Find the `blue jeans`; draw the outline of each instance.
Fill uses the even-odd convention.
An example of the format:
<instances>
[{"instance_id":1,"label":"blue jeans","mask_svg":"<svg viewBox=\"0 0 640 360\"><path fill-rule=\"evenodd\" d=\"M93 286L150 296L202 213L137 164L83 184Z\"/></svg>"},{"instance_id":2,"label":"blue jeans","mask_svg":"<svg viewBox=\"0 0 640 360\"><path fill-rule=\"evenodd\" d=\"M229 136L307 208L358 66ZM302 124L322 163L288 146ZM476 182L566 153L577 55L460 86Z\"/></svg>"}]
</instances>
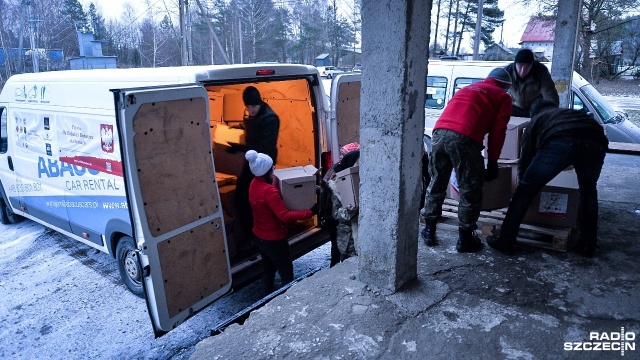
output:
<instances>
[{"instance_id":1,"label":"blue jeans","mask_svg":"<svg viewBox=\"0 0 640 360\"><path fill-rule=\"evenodd\" d=\"M606 148L603 144L589 139L577 139L569 137L562 137L551 140L537 152L518 185L509 207L501 228L500 236L502 240L508 243L514 243L521 223L532 200L545 185L568 166L573 165L576 171L579 187L578 227L580 236L578 243L584 246L595 246L597 239L598 206L597 191L597 184L605 158Z\"/></svg>"}]
</instances>

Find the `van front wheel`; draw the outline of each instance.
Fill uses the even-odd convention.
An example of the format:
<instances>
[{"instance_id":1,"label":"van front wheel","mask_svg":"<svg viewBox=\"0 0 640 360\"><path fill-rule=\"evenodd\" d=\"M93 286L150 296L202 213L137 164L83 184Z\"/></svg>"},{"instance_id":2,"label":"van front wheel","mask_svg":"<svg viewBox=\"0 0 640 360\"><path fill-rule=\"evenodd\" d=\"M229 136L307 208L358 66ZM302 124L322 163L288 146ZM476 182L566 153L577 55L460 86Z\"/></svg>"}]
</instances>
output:
<instances>
[{"instance_id":1,"label":"van front wheel","mask_svg":"<svg viewBox=\"0 0 640 360\"><path fill-rule=\"evenodd\" d=\"M2 197L0 197L0 223L4 224L5 225L14 224L19 222L24 219L22 216L14 214L12 212L7 205Z\"/></svg>"},{"instance_id":2,"label":"van front wheel","mask_svg":"<svg viewBox=\"0 0 640 360\"><path fill-rule=\"evenodd\" d=\"M140 268L136 253L136 250L134 240L129 236L124 236L119 241L116 250L116 256L120 275L128 289L134 294L140 297L143 297L142 277L142 269Z\"/></svg>"}]
</instances>

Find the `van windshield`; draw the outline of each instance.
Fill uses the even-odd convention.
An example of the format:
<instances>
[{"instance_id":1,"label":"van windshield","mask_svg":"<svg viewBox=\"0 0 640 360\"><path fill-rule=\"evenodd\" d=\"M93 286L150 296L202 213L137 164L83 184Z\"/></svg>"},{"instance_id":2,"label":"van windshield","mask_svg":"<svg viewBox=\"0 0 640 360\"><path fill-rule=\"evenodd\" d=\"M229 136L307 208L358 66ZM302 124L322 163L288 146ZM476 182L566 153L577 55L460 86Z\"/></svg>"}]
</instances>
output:
<instances>
[{"instance_id":1,"label":"van windshield","mask_svg":"<svg viewBox=\"0 0 640 360\"><path fill-rule=\"evenodd\" d=\"M589 102L590 102L595 110L603 121L605 123L616 123L620 121L615 110L606 100L593 86L589 84L582 87L581 91Z\"/></svg>"}]
</instances>

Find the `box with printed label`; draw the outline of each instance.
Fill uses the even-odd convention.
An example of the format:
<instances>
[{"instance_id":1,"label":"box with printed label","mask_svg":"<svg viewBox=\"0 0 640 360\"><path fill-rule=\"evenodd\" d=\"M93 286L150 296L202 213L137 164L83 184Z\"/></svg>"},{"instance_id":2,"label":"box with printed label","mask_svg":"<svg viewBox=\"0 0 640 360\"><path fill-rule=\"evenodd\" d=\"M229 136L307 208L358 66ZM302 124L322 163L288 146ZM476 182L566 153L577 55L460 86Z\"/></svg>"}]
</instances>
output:
<instances>
[{"instance_id":1,"label":"box with printed label","mask_svg":"<svg viewBox=\"0 0 640 360\"><path fill-rule=\"evenodd\" d=\"M299 166L274 170L274 175L277 179L277 185L281 191L284 202L289 210L306 210L311 209L316 202L316 174L318 169L311 165Z\"/></svg>"},{"instance_id":2,"label":"box with printed label","mask_svg":"<svg viewBox=\"0 0 640 360\"><path fill-rule=\"evenodd\" d=\"M525 127L526 127L530 120L529 118L511 117L507 125L506 135L503 147L499 157L499 159L512 160L518 159L520 155L520 140ZM484 144L485 148L484 152L484 156L487 157L488 136L485 136Z\"/></svg>"},{"instance_id":3,"label":"box with printed label","mask_svg":"<svg viewBox=\"0 0 640 360\"><path fill-rule=\"evenodd\" d=\"M570 167L560 173L545 185L538 195L532 201L523 221L525 223L571 228L575 228L577 223L577 212L579 200L578 185L577 176L574 169Z\"/></svg>"},{"instance_id":4,"label":"box with printed label","mask_svg":"<svg viewBox=\"0 0 640 360\"><path fill-rule=\"evenodd\" d=\"M482 191L483 193L481 210L493 210L508 207L511 197L510 189L512 176L511 173L512 169L507 166L500 166L498 178L489 182L485 182ZM459 202L460 197L455 171L452 172L446 196Z\"/></svg>"},{"instance_id":5,"label":"box with printed label","mask_svg":"<svg viewBox=\"0 0 640 360\"><path fill-rule=\"evenodd\" d=\"M337 188L340 194L341 202L343 207L356 206L358 205L359 191L359 166L354 166L336 173L336 182Z\"/></svg>"},{"instance_id":6,"label":"box with printed label","mask_svg":"<svg viewBox=\"0 0 640 360\"><path fill-rule=\"evenodd\" d=\"M577 213L579 198L578 189L563 187L549 186L545 186L533 200L522 222L527 223L548 226L553 226L567 228L575 228L577 224Z\"/></svg>"}]
</instances>

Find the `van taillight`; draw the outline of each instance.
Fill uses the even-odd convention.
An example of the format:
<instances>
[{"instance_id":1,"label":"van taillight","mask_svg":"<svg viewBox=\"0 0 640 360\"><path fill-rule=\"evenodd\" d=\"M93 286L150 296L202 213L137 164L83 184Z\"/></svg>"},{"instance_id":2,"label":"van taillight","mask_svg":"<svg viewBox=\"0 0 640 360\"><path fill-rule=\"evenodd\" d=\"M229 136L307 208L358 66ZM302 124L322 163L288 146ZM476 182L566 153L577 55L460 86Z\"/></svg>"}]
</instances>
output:
<instances>
[{"instance_id":1,"label":"van taillight","mask_svg":"<svg viewBox=\"0 0 640 360\"><path fill-rule=\"evenodd\" d=\"M258 76L275 75L275 70L271 69L265 69L263 70L257 70L256 75Z\"/></svg>"},{"instance_id":2,"label":"van taillight","mask_svg":"<svg viewBox=\"0 0 640 360\"><path fill-rule=\"evenodd\" d=\"M321 155L321 174L323 177L330 168L331 168L332 164L332 156L330 152L323 152Z\"/></svg>"}]
</instances>

